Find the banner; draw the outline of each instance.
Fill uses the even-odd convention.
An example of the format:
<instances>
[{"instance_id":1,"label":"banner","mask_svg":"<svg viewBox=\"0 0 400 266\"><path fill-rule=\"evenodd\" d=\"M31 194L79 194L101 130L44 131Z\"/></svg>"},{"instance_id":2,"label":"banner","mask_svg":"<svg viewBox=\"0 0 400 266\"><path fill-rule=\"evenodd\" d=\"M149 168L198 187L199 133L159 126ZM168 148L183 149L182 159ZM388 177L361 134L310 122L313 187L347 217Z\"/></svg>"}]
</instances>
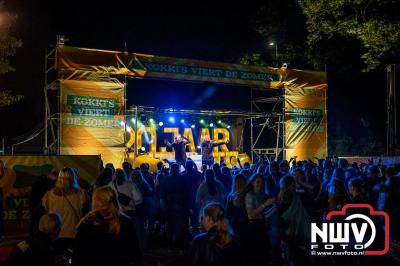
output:
<instances>
[{"instance_id":1,"label":"banner","mask_svg":"<svg viewBox=\"0 0 400 266\"><path fill-rule=\"evenodd\" d=\"M95 179L100 174L98 173L100 157L96 156L0 156L0 160L4 162L5 166L4 171L1 172L0 183L0 187L3 192L3 196L5 212L6 230L7 234L21 234L28 233L31 214L30 211L30 197L32 190L32 186L39 180L53 171L58 171L65 167L71 167L77 170L80 185L86 189Z\"/></svg>"},{"instance_id":2,"label":"banner","mask_svg":"<svg viewBox=\"0 0 400 266\"><path fill-rule=\"evenodd\" d=\"M75 154L84 155L100 155L105 164L110 162L119 167L123 162L124 140L124 84L117 79L109 78L105 81L96 79L92 77L86 77L86 80L72 79L62 79L60 82L61 97L60 98L61 115L60 126L60 153L63 155L71 155Z\"/></svg>"},{"instance_id":3,"label":"banner","mask_svg":"<svg viewBox=\"0 0 400 266\"><path fill-rule=\"evenodd\" d=\"M158 78L177 80L203 81L228 84L257 87L276 87L280 85L280 77L278 68L233 64L176 58L134 53L111 51L71 47L58 45L56 55L56 68L66 70L76 70L89 71L101 74L122 74L132 76Z\"/></svg>"},{"instance_id":4,"label":"banner","mask_svg":"<svg viewBox=\"0 0 400 266\"><path fill-rule=\"evenodd\" d=\"M327 112L326 108L327 92L327 85L325 82L325 73L319 72L311 72L295 70L289 70L286 76L285 87L285 134L286 158L287 160L296 155L298 160L305 160L319 158L325 158L327 155Z\"/></svg>"}]
</instances>

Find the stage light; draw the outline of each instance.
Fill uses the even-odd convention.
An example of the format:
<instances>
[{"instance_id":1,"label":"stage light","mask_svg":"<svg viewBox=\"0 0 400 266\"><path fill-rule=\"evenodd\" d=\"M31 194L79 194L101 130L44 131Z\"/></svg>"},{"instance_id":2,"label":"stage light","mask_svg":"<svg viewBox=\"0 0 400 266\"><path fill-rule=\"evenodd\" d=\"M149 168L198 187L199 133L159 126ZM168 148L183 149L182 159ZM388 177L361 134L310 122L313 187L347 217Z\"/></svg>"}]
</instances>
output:
<instances>
[{"instance_id":1,"label":"stage light","mask_svg":"<svg viewBox=\"0 0 400 266\"><path fill-rule=\"evenodd\" d=\"M149 121L150 123L154 123L154 119L152 118L150 118Z\"/></svg>"},{"instance_id":2,"label":"stage light","mask_svg":"<svg viewBox=\"0 0 400 266\"><path fill-rule=\"evenodd\" d=\"M191 128L195 128L195 125L193 124L192 123Z\"/></svg>"},{"instance_id":3,"label":"stage light","mask_svg":"<svg viewBox=\"0 0 400 266\"><path fill-rule=\"evenodd\" d=\"M157 124L161 127L161 125L162 127L164 123L161 121Z\"/></svg>"},{"instance_id":4,"label":"stage light","mask_svg":"<svg viewBox=\"0 0 400 266\"><path fill-rule=\"evenodd\" d=\"M199 145L196 147L199 149L201 149L201 146Z\"/></svg>"},{"instance_id":5,"label":"stage light","mask_svg":"<svg viewBox=\"0 0 400 266\"><path fill-rule=\"evenodd\" d=\"M204 120L202 119L201 118L200 123L204 123Z\"/></svg>"},{"instance_id":6,"label":"stage light","mask_svg":"<svg viewBox=\"0 0 400 266\"><path fill-rule=\"evenodd\" d=\"M120 125L123 126L125 125L125 122L124 121L120 121Z\"/></svg>"},{"instance_id":7,"label":"stage light","mask_svg":"<svg viewBox=\"0 0 400 266\"><path fill-rule=\"evenodd\" d=\"M181 119L181 123L184 123L186 121L183 119Z\"/></svg>"},{"instance_id":8,"label":"stage light","mask_svg":"<svg viewBox=\"0 0 400 266\"><path fill-rule=\"evenodd\" d=\"M128 126L127 125L126 130L129 134L131 132L131 128L132 127Z\"/></svg>"},{"instance_id":9,"label":"stage light","mask_svg":"<svg viewBox=\"0 0 400 266\"><path fill-rule=\"evenodd\" d=\"M221 124L223 122L220 120L218 120L218 123Z\"/></svg>"},{"instance_id":10,"label":"stage light","mask_svg":"<svg viewBox=\"0 0 400 266\"><path fill-rule=\"evenodd\" d=\"M229 125L226 127L229 129L232 127Z\"/></svg>"},{"instance_id":11,"label":"stage light","mask_svg":"<svg viewBox=\"0 0 400 266\"><path fill-rule=\"evenodd\" d=\"M214 127L214 124L212 123L209 124L210 127Z\"/></svg>"},{"instance_id":12,"label":"stage light","mask_svg":"<svg viewBox=\"0 0 400 266\"><path fill-rule=\"evenodd\" d=\"M168 121L172 123L176 122L175 121L175 118L173 117L169 117Z\"/></svg>"},{"instance_id":13,"label":"stage light","mask_svg":"<svg viewBox=\"0 0 400 266\"><path fill-rule=\"evenodd\" d=\"M144 151L145 153L146 149L145 147L141 147L140 149L143 153Z\"/></svg>"}]
</instances>

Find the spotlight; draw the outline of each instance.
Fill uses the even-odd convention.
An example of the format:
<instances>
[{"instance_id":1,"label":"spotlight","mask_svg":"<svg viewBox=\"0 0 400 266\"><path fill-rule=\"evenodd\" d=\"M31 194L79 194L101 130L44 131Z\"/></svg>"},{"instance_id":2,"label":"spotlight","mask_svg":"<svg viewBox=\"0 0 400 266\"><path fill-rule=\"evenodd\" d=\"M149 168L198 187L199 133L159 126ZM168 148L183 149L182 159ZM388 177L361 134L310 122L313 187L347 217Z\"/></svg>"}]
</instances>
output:
<instances>
[{"instance_id":1,"label":"spotlight","mask_svg":"<svg viewBox=\"0 0 400 266\"><path fill-rule=\"evenodd\" d=\"M173 117L169 117L168 121L172 123L176 122L175 121L175 118Z\"/></svg>"},{"instance_id":2,"label":"spotlight","mask_svg":"<svg viewBox=\"0 0 400 266\"><path fill-rule=\"evenodd\" d=\"M226 127L229 129L232 127L229 125Z\"/></svg>"},{"instance_id":3,"label":"spotlight","mask_svg":"<svg viewBox=\"0 0 400 266\"><path fill-rule=\"evenodd\" d=\"M150 123L154 123L154 119L152 118L150 118L149 121Z\"/></svg>"},{"instance_id":4,"label":"spotlight","mask_svg":"<svg viewBox=\"0 0 400 266\"><path fill-rule=\"evenodd\" d=\"M199 145L196 147L199 149L201 149L201 146Z\"/></svg>"},{"instance_id":5,"label":"spotlight","mask_svg":"<svg viewBox=\"0 0 400 266\"><path fill-rule=\"evenodd\" d=\"M210 127L214 127L214 124L212 123L209 124Z\"/></svg>"},{"instance_id":6,"label":"spotlight","mask_svg":"<svg viewBox=\"0 0 400 266\"><path fill-rule=\"evenodd\" d=\"M218 124L221 124L223 122L220 120L218 120Z\"/></svg>"},{"instance_id":7,"label":"spotlight","mask_svg":"<svg viewBox=\"0 0 400 266\"><path fill-rule=\"evenodd\" d=\"M161 127L161 125L162 127L164 123L161 121L157 124Z\"/></svg>"},{"instance_id":8,"label":"spotlight","mask_svg":"<svg viewBox=\"0 0 400 266\"><path fill-rule=\"evenodd\" d=\"M120 121L120 125L123 126L125 125L125 122L124 121Z\"/></svg>"},{"instance_id":9,"label":"spotlight","mask_svg":"<svg viewBox=\"0 0 400 266\"><path fill-rule=\"evenodd\" d=\"M184 123L186 121L183 119L181 119L181 123Z\"/></svg>"},{"instance_id":10,"label":"spotlight","mask_svg":"<svg viewBox=\"0 0 400 266\"><path fill-rule=\"evenodd\" d=\"M141 147L140 149L143 153L144 151L145 153L146 149L145 147Z\"/></svg>"},{"instance_id":11,"label":"spotlight","mask_svg":"<svg viewBox=\"0 0 400 266\"><path fill-rule=\"evenodd\" d=\"M202 119L201 118L200 123L204 123L204 120Z\"/></svg>"},{"instance_id":12,"label":"spotlight","mask_svg":"<svg viewBox=\"0 0 400 266\"><path fill-rule=\"evenodd\" d=\"M193 124L192 123L191 128L195 128L195 125Z\"/></svg>"},{"instance_id":13,"label":"spotlight","mask_svg":"<svg viewBox=\"0 0 400 266\"><path fill-rule=\"evenodd\" d=\"M129 134L131 132L131 128L132 127L128 126L127 125L126 130Z\"/></svg>"}]
</instances>

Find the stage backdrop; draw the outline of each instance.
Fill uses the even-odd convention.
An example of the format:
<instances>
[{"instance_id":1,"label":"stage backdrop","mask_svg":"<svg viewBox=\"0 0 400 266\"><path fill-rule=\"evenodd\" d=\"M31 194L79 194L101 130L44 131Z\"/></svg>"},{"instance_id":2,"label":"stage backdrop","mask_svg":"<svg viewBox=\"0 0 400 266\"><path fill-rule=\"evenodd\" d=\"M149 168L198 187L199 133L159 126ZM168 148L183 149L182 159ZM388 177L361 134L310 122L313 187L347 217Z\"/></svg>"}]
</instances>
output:
<instances>
[{"instance_id":1,"label":"stage backdrop","mask_svg":"<svg viewBox=\"0 0 400 266\"><path fill-rule=\"evenodd\" d=\"M6 169L3 175L0 179L0 187L3 191L5 212L6 230L7 235L20 234L24 234L28 233L29 227L29 221L31 216L30 209L30 204L29 200L32 189L32 185L39 180L41 176L46 175L53 171L58 171L66 166L77 169L81 186L85 188L98 176L99 162L100 160L98 156L0 156L0 159L5 163Z\"/></svg>"},{"instance_id":2,"label":"stage backdrop","mask_svg":"<svg viewBox=\"0 0 400 266\"><path fill-rule=\"evenodd\" d=\"M122 164L124 157L124 114L125 110L124 101L124 85L116 78L109 77L105 79L92 75L88 76L83 73L71 75L64 74L60 82L61 95L60 100L61 111L60 128L60 155L101 155L102 160L106 163L110 162L117 166Z\"/></svg>"},{"instance_id":3,"label":"stage backdrop","mask_svg":"<svg viewBox=\"0 0 400 266\"><path fill-rule=\"evenodd\" d=\"M288 160L293 156L298 156L298 160L304 160L318 158L323 158L327 156L327 112L326 107L327 91L326 76L324 72L316 72L296 70L288 70L285 76L285 123L286 159Z\"/></svg>"},{"instance_id":4,"label":"stage backdrop","mask_svg":"<svg viewBox=\"0 0 400 266\"><path fill-rule=\"evenodd\" d=\"M56 68L60 71L68 71L75 72L80 71L89 75L97 75L102 77L106 75L125 75L146 78L156 78L176 80L204 81L253 87L266 88L285 87L285 153L287 159L296 154L299 159L311 159L315 157L321 158L327 155L327 139L326 98L327 86L325 73L319 72L296 70L290 70L286 68L275 68L202 61L123 52L71 47L59 45L56 52ZM121 143L114 141L110 147L104 143L106 134L86 134L86 140L92 138L93 142L75 142L74 135L67 136L71 141L60 149L66 154L92 154L106 152L105 158L109 158L118 154L118 158L122 158L123 151L119 148ZM66 125L73 128L77 131L62 132L69 133L93 132L92 127L99 126L97 122L82 125L80 121L77 125ZM76 118L80 116L99 117L110 115L101 111L95 112L71 113L70 117ZM122 120L114 112L114 121ZM92 95L87 97L98 97L94 88ZM118 123L114 123L112 127L116 132ZM100 127L107 128L110 124L101 124ZM64 105L67 105L67 99L63 98ZM86 130L77 130L78 126ZM96 139L98 135L101 139Z\"/></svg>"}]
</instances>

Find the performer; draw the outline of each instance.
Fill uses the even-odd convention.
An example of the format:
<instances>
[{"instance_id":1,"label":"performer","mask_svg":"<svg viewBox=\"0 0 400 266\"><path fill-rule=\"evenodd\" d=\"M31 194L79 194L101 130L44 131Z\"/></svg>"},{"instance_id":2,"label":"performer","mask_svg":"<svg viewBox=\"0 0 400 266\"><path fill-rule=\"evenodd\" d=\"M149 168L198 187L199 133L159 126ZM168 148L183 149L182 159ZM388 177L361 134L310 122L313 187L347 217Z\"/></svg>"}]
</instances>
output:
<instances>
[{"instance_id":1,"label":"performer","mask_svg":"<svg viewBox=\"0 0 400 266\"><path fill-rule=\"evenodd\" d=\"M174 141L175 142L171 143L165 139L164 142L168 147L172 147L174 149L175 153L175 159L178 164L185 166L186 158L186 144L190 143L190 141L186 138L179 134L178 134L174 136Z\"/></svg>"},{"instance_id":2,"label":"performer","mask_svg":"<svg viewBox=\"0 0 400 266\"><path fill-rule=\"evenodd\" d=\"M203 166L204 164L209 166L210 167L212 166L214 162L214 158L212 154L213 148L221 145L226 144L230 141L229 140L225 142L219 142L217 143L211 140L209 135L205 135L204 138L204 140L201 145L202 162Z\"/></svg>"}]
</instances>

